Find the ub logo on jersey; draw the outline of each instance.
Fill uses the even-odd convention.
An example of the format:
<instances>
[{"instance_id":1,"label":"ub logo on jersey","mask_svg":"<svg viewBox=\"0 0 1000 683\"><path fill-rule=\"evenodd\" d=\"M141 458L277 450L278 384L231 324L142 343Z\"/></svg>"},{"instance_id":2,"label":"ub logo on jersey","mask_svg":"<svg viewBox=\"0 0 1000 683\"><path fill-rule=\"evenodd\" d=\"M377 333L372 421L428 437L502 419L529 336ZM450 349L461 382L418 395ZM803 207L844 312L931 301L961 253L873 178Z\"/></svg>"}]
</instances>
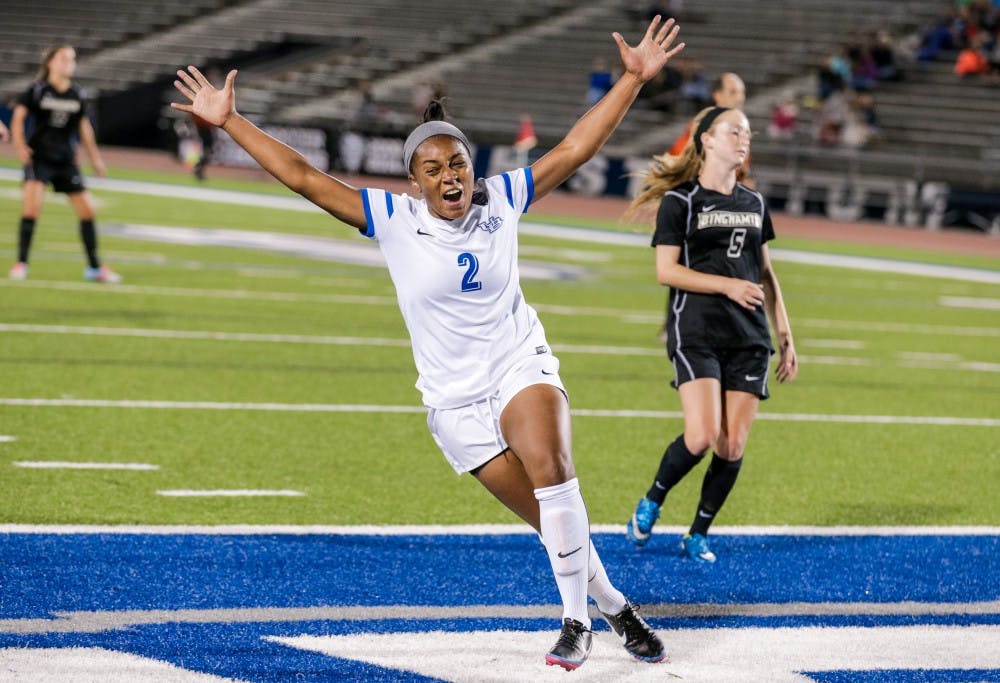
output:
<instances>
[{"instance_id":1,"label":"ub logo on jersey","mask_svg":"<svg viewBox=\"0 0 1000 683\"><path fill-rule=\"evenodd\" d=\"M503 222L503 218L499 216L490 216L487 220L476 223L475 228L483 230L492 233L502 227Z\"/></svg>"}]
</instances>

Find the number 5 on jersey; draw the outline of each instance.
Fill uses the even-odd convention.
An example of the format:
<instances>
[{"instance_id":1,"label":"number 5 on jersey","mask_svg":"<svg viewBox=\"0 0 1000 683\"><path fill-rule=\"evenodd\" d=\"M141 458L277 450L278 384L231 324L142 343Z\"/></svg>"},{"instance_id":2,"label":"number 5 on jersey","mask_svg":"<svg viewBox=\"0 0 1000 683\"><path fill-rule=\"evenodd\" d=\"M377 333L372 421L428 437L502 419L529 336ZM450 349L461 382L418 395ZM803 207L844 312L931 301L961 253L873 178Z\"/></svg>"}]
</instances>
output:
<instances>
[{"instance_id":1,"label":"number 5 on jersey","mask_svg":"<svg viewBox=\"0 0 1000 683\"><path fill-rule=\"evenodd\" d=\"M481 290L483 284L475 279L479 269L479 263L477 257L470 253L464 252L458 256L458 266L465 268L465 272L462 279L461 288L461 292L469 292Z\"/></svg>"}]
</instances>

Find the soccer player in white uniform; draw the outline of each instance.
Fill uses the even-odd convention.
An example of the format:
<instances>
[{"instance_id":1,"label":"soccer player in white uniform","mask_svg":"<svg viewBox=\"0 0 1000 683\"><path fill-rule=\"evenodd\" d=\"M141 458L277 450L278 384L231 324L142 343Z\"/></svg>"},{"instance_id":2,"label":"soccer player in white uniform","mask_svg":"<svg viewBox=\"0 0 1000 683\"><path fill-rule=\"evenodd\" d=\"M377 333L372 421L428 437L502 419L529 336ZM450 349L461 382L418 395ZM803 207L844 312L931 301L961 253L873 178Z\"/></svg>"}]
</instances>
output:
<instances>
[{"instance_id":1,"label":"soccer player in white uniform","mask_svg":"<svg viewBox=\"0 0 1000 683\"><path fill-rule=\"evenodd\" d=\"M279 181L377 242L385 256L409 333L431 433L457 473L470 472L500 501L536 529L546 548L564 606L560 637L546 656L546 663L572 670L585 663L592 641L586 600L589 594L632 656L655 663L666 657L662 643L623 595L611 584L590 539L588 518L571 459L569 402L558 374L559 361L552 355L535 311L523 300L517 263L517 229L520 216L535 201L559 186L599 150L626 113L642 87L685 45L672 46L678 31L672 19L661 25L659 16L651 22L640 44L631 48L618 33L614 34L625 72L602 100L576 122L563 141L531 166L475 182L469 142L458 128L442 120L440 104L434 102L404 145L404 161L415 197L352 187L310 165L303 156L258 129L235 111L235 70L230 72L222 89L215 89L195 67L178 71L177 88L191 103L171 105L221 127Z\"/></svg>"}]
</instances>

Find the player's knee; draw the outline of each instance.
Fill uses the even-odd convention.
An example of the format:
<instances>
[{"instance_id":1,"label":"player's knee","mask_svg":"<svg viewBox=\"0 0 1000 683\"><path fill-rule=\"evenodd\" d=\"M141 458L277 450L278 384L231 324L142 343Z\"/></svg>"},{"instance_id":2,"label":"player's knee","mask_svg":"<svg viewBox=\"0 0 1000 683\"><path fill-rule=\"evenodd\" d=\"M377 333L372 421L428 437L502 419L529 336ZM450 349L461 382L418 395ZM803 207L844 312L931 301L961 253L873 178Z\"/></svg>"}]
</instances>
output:
<instances>
[{"instance_id":1,"label":"player's knee","mask_svg":"<svg viewBox=\"0 0 1000 683\"><path fill-rule=\"evenodd\" d=\"M686 431L684 435L684 442L689 452L696 457L701 457L707 452L718 439L718 431L710 426L706 426L699 428Z\"/></svg>"}]
</instances>

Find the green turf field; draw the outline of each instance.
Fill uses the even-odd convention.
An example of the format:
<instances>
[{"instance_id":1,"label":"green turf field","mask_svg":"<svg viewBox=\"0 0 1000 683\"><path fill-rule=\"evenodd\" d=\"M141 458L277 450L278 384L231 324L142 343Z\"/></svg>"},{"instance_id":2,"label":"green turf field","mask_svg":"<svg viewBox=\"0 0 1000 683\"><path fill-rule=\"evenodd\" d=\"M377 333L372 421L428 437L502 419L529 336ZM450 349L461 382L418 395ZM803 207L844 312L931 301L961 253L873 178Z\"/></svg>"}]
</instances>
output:
<instances>
[{"instance_id":1,"label":"green turf field","mask_svg":"<svg viewBox=\"0 0 1000 683\"><path fill-rule=\"evenodd\" d=\"M70 524L448 524L516 521L469 477L455 477L426 431L405 331L385 269L240 248L178 245L114 237L109 227L120 222L329 236L365 247L357 233L320 214L96 190L103 257L127 278L121 287L83 284L83 261L74 218L66 203L49 195L35 238L29 281L0 281L0 435L17 438L0 444L0 523ZM776 386L754 427L741 479L719 524L785 525L1000 525L1000 286L968 281L808 265L776 260L803 367L795 384ZM655 338L666 294L653 280L651 249L524 236L522 259L582 269L583 278L557 281L523 280L525 295L538 310L561 365L574 410L574 455L593 524L623 523L648 484L664 447L682 428L670 369ZM780 240L773 246L995 269L988 258ZM0 181L0 252L13 262L20 201L16 182ZM670 495L661 524L688 524L701 479L695 474ZM176 498L156 493L176 489L277 489L305 494L291 497ZM72 470L17 467L25 460L156 464L156 470ZM279 187L231 181L224 188L287 196ZM187 179L112 170L112 176L190 184ZM628 416L619 411L662 411L670 415ZM529 216L571 226L571 217ZM63 405L73 401L107 400L108 405ZM128 407L122 402L163 401L156 406ZM42 406L17 404L23 399L48 399ZM350 406L381 406L362 413Z\"/></svg>"}]
</instances>

